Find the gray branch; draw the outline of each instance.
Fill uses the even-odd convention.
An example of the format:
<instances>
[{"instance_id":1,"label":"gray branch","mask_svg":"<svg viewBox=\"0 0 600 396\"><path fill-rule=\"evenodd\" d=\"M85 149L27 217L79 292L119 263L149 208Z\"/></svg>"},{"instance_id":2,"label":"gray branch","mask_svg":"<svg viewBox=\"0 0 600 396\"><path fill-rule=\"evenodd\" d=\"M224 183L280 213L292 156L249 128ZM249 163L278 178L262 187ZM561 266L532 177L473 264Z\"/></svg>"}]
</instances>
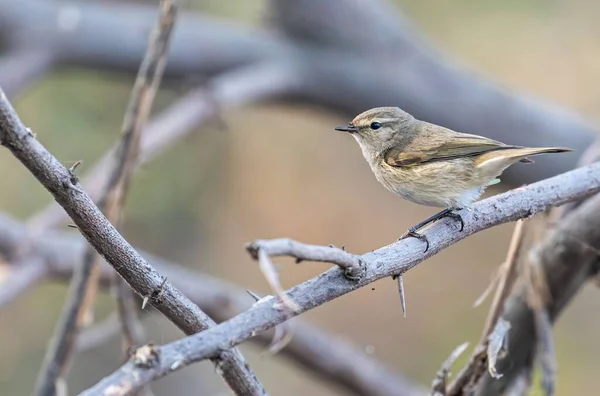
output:
<instances>
[{"instance_id":1,"label":"gray branch","mask_svg":"<svg viewBox=\"0 0 600 396\"><path fill-rule=\"evenodd\" d=\"M469 211L461 213L465 222L464 230L460 233L451 219L440 221L431 226L426 232L431 248L423 255L421 242L413 239L400 241L361 256L367 267L365 276L357 282L346 279L338 268L332 269L287 291L287 295L301 308L293 314L299 314L380 279L405 272L447 247L475 233L496 225L535 215L552 207L587 197L600 191L600 163L595 163L531 185L515 189L479 202ZM193 363L209 358L289 319L291 313L278 308L274 298L262 301L241 314L211 329L157 348L155 351L158 357L153 364L141 367L132 360L82 394L95 396L109 387L126 383L135 390L154 380Z\"/></svg>"},{"instance_id":2,"label":"gray branch","mask_svg":"<svg viewBox=\"0 0 600 396\"><path fill-rule=\"evenodd\" d=\"M23 125L2 90L0 88L0 144L9 149L52 195L69 215L85 238L96 250L125 280L142 297L148 298L151 304L155 307L188 335L204 330L216 323L204 313L143 259L110 223L80 186L77 177L48 152L36 139L32 131ZM251 378L244 369L244 360L235 349L212 357L219 366L224 376L233 376L226 381L239 394L265 394L256 378Z\"/></svg>"}]
</instances>

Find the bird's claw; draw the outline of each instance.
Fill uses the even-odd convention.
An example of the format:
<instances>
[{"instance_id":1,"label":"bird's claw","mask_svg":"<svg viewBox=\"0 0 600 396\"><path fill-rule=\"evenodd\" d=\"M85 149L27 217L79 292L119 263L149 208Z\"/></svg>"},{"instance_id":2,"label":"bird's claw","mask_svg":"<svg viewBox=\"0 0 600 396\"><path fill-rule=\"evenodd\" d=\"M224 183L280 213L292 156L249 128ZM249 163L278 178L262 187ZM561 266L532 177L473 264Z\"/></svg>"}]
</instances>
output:
<instances>
[{"instance_id":1,"label":"bird's claw","mask_svg":"<svg viewBox=\"0 0 600 396\"><path fill-rule=\"evenodd\" d=\"M426 246L424 252L424 253L428 251L429 247L429 242L426 236L417 232L414 228L411 228L396 240L399 241L408 237L411 237L419 239L425 242Z\"/></svg>"},{"instance_id":2,"label":"bird's claw","mask_svg":"<svg viewBox=\"0 0 600 396\"><path fill-rule=\"evenodd\" d=\"M464 221L461 215L456 213L450 212L451 213L447 213L444 217L448 217L459 221L460 223L460 227L459 231L463 231L464 227Z\"/></svg>"}]
</instances>

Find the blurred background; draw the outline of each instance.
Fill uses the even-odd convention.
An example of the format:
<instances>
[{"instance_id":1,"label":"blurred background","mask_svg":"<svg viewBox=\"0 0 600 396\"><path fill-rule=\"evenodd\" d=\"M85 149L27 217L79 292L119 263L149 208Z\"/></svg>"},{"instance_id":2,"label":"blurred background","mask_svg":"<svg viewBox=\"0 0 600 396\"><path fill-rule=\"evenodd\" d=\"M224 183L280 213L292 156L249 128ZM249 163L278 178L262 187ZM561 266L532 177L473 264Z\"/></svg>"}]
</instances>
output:
<instances>
[{"instance_id":1,"label":"blurred background","mask_svg":"<svg viewBox=\"0 0 600 396\"><path fill-rule=\"evenodd\" d=\"M351 252L364 253L392 242L409 226L432 214L435 210L407 203L377 184L352 137L335 132L332 128L350 120L321 107L295 103L266 103L223 111L226 130L212 123L203 126L143 168L134 179L127 206L124 234L132 243L155 254L263 294L270 292L257 266L244 251L244 243L259 238L290 237L307 243L345 245ZM393 0L394 7L406 15L435 46L464 64L512 90L529 92L573 110L594 122L600 115L600 93L596 87L600 76L600 3L590 0L553 1ZM443 360L459 343L478 340L490 301L475 310L472 304L487 286L495 269L503 262L514 224L506 224L478 234L447 249L405 275L408 318L403 320L395 283L386 279L302 315L302 320L356 344L404 375L428 386ZM38 138L63 164L83 159L82 174L119 138L120 127L134 78L134 74L60 66L12 99L23 121L36 132ZM0 395L29 395L67 292L68 285L47 281L0 311ZM588 314L599 310L598 291L588 285L563 314L554 330L559 367L557 395L592 394L598 389L597 357L600 352L600 316ZM346 393L321 382L281 357L261 358L261 348L248 344L240 347L271 395L341 395ZM6 150L0 152L0 209L24 221L51 201L49 195ZM70 394L83 390L121 365L120 339L116 336L104 346L76 357L69 379ZM219 395L227 392L210 363L201 363L154 383L156 395ZM263 25L266 1L227 0L191 0L187 9L215 15L247 25ZM298 266L284 259L279 266L283 286L289 287L317 275L327 266L308 262ZM148 339L161 344L181 337L181 333L154 311L144 321ZM164 83L153 112L160 111L186 92L185 82ZM113 298L103 291L98 303L97 320L114 311ZM489 190L492 195L512 187L504 183ZM530 394L541 394L536 385ZM463 365L468 353L455 366Z\"/></svg>"}]
</instances>

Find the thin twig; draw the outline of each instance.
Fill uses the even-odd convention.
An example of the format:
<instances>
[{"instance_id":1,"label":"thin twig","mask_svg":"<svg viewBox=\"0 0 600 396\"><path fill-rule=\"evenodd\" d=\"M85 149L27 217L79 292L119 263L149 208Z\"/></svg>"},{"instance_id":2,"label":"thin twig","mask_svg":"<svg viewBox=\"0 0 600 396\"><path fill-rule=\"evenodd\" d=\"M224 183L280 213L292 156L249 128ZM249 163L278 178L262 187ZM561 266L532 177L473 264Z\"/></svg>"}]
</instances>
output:
<instances>
[{"instance_id":1,"label":"thin twig","mask_svg":"<svg viewBox=\"0 0 600 396\"><path fill-rule=\"evenodd\" d=\"M360 257L349 253L342 249L337 248L333 246L325 246L309 245L285 238L280 239L266 240L258 240L251 243L245 247L254 259L259 259L259 254L262 249L270 257L279 256L285 256L294 257L299 264L302 261L310 261L325 262L337 265L348 279L358 281L364 274L365 266Z\"/></svg>"},{"instance_id":2,"label":"thin twig","mask_svg":"<svg viewBox=\"0 0 600 396\"><path fill-rule=\"evenodd\" d=\"M426 231L431 246L427 253L423 253L419 241L403 240L361 256L364 262L368 263L365 276L359 282L350 282L335 268L287 291L288 295L299 305L304 312L379 279L409 270L425 259L472 234L496 225L534 215L555 206L593 194L600 190L600 164L594 164L483 200L473 205L472 210L464 214L465 228L459 233L446 221L437 222ZM154 380L195 362L203 360L252 337L257 333L273 327L288 319L288 315L277 308L271 298L256 305L247 311L211 329L160 347L158 351L159 359L152 367L139 368L131 361L82 394L89 395L97 394L105 389L126 384L134 390ZM585 203L580 209L588 209Z\"/></svg>"},{"instance_id":3,"label":"thin twig","mask_svg":"<svg viewBox=\"0 0 600 396\"><path fill-rule=\"evenodd\" d=\"M132 350L143 345L144 330L139 320L138 316L140 309L136 302L131 288L119 277L115 279L114 287L118 295L117 302L117 311L119 319L121 331L123 338L123 350L127 358Z\"/></svg>"},{"instance_id":4,"label":"thin twig","mask_svg":"<svg viewBox=\"0 0 600 396\"><path fill-rule=\"evenodd\" d=\"M146 124L157 92L159 88L166 63L166 55L177 12L176 2L169 0L161 0L159 18L150 36L147 50L138 72L125 114L122 129L122 135L116 155L115 166L109 174L109 182L100 200L99 207L105 214L109 221L119 227L132 174L138 160L142 129ZM101 259L98 255L93 255L93 261L82 265L92 265L91 276L82 307L79 313L80 319L84 316L88 316L85 311L91 312L95 299L98 281L99 264ZM90 245L89 249L94 250Z\"/></svg>"},{"instance_id":5,"label":"thin twig","mask_svg":"<svg viewBox=\"0 0 600 396\"><path fill-rule=\"evenodd\" d=\"M217 115L218 109L237 106L279 95L285 92L296 90L300 83L292 68L288 64L270 63L247 66L226 72L210 80L208 87L196 88L174 103L155 117L142 132L139 157L136 170L194 131L201 131L199 127ZM110 169L114 168L114 159L119 147L117 143L96 164L91 167L86 176L82 178L82 184L92 199L98 201L109 182ZM55 201L31 217L28 223L33 232L58 226L69 217Z\"/></svg>"},{"instance_id":6,"label":"thin twig","mask_svg":"<svg viewBox=\"0 0 600 396\"><path fill-rule=\"evenodd\" d=\"M485 341L492 331L503 309L504 303L509 294L516 279L518 259L524 240L524 228L525 220L521 219L516 222L508 250L506 258L502 266L502 274L484 326L480 342L482 345Z\"/></svg>"},{"instance_id":7,"label":"thin twig","mask_svg":"<svg viewBox=\"0 0 600 396\"><path fill-rule=\"evenodd\" d=\"M110 180L101 200L100 209L105 213L109 221L118 226L121 219L121 215L132 172L138 157L141 128L146 122L162 77L166 62L166 54L177 11L176 4L170 0L162 0L158 20L150 36L147 50L138 73L125 114L122 130L122 137L115 167L110 174ZM37 380L36 395L46 395L54 388L57 381L56 374L64 378L68 371L68 365L78 329L88 322L87 318L91 317L98 285L100 257L90 245L84 256L83 264L73 278L71 292L65 305L70 308L63 311L44 361ZM79 163L75 163L69 170L73 178L75 169ZM123 318L123 321L131 321L133 317ZM126 351L132 346L128 344Z\"/></svg>"},{"instance_id":8,"label":"thin twig","mask_svg":"<svg viewBox=\"0 0 600 396\"><path fill-rule=\"evenodd\" d=\"M446 384L450 371L452 365L468 347L469 343L465 342L454 349L446 360L442 364L436 375L436 377L432 383L432 396L446 396Z\"/></svg>"},{"instance_id":9,"label":"thin twig","mask_svg":"<svg viewBox=\"0 0 600 396\"><path fill-rule=\"evenodd\" d=\"M312 261L327 262L337 265L343 272L345 277L352 281L357 281L364 275L365 267L360 258L347 252L343 248L339 249L331 245L327 247L305 244L289 239L282 238L273 240L258 240L246 245L246 249L253 258L259 262L259 266L268 283L278 298L282 308L292 317L296 311L300 311L300 307L290 298L285 293L279 281L278 274L270 260L270 256L287 256L294 257L297 263L308 260ZM275 326L275 333L269 349L270 353L275 353L282 349L291 339L293 331L293 324L288 321L286 325ZM257 302L261 302L264 298Z\"/></svg>"},{"instance_id":10,"label":"thin twig","mask_svg":"<svg viewBox=\"0 0 600 396\"><path fill-rule=\"evenodd\" d=\"M538 336L538 357L541 368L542 376L541 380L543 389L546 396L553 396L555 393L555 389L557 369L557 362L553 340L552 331L552 325L547 310L543 308L535 310L535 319L536 329Z\"/></svg>"}]
</instances>

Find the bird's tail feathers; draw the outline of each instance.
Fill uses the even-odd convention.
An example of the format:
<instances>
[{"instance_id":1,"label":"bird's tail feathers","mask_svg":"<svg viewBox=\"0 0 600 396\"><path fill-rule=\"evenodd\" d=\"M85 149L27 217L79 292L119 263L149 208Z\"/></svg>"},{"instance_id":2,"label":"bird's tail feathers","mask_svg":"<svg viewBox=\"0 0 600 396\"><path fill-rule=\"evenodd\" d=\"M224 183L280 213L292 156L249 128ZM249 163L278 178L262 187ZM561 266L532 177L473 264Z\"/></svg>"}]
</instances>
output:
<instances>
[{"instance_id":1,"label":"bird's tail feathers","mask_svg":"<svg viewBox=\"0 0 600 396\"><path fill-rule=\"evenodd\" d=\"M574 150L566 147L548 147L544 148L522 148L518 150L524 153L525 157L519 160L518 162L525 163L533 163L535 162L531 159L527 157L530 156L547 153L554 153L569 152ZM520 156L521 154L516 153L515 152L516 156Z\"/></svg>"},{"instance_id":2,"label":"bird's tail feathers","mask_svg":"<svg viewBox=\"0 0 600 396\"><path fill-rule=\"evenodd\" d=\"M482 167L490 165L493 167L499 166L498 167L503 168L517 162L528 163L533 163L533 161L528 157L540 154L549 153L557 153L573 151L572 149L565 147L547 147L539 148L517 147L498 150L481 155L476 162L475 166Z\"/></svg>"}]
</instances>

